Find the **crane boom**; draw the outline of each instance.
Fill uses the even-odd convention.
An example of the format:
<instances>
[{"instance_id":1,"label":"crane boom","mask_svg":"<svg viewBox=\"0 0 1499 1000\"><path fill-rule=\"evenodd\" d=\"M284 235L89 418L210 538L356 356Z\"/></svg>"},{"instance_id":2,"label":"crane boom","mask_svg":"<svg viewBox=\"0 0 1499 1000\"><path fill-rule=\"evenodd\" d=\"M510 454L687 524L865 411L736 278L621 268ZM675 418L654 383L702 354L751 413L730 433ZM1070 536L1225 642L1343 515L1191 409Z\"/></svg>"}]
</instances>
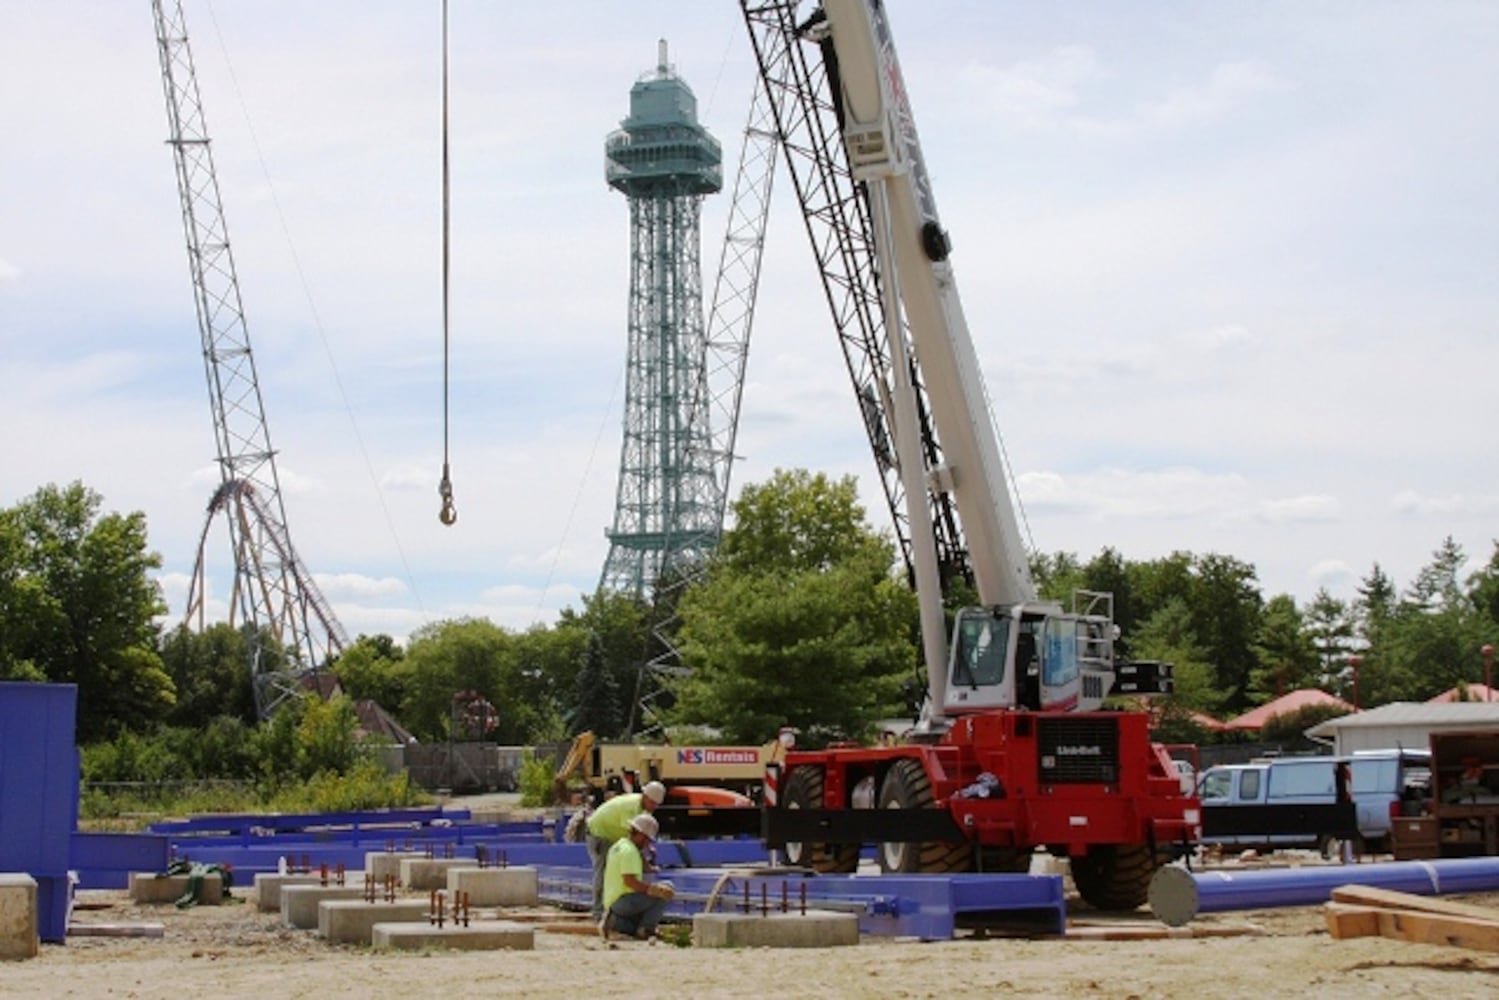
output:
<instances>
[{"instance_id":1,"label":"crane boom","mask_svg":"<svg viewBox=\"0 0 1499 1000\"><path fill-rule=\"evenodd\" d=\"M1036 598L977 359L957 292L946 231L941 227L882 0L825 0L803 20L792 0L741 0L767 86L786 88L778 121L790 163L802 136L836 134L841 141L805 144L818 184L795 184L840 334L848 328L828 262L837 259L858 279L854 310L874 337L874 377L857 391L883 472L894 466L903 491L909 553L920 609L930 692L922 718L905 745L841 746L788 752L778 808L765 811L761 836L794 863L829 872L852 872L860 865L860 844L874 842L884 872L1026 871L1036 848L1068 856L1079 895L1099 909L1132 909L1144 902L1152 870L1193 846L1201 816L1164 749L1150 741L1146 712L1096 712L1112 689L1144 694L1170 690L1168 665L1114 663L1111 597L1097 594L1072 610ZM951 541L962 537L982 605L957 610L950 650L944 659L942 584ZM817 67L776 75L787 47L820 54ZM831 226L831 246L817 239L831 203L844 224ZM947 518L955 510L962 536Z\"/></svg>"},{"instance_id":2,"label":"crane boom","mask_svg":"<svg viewBox=\"0 0 1499 1000\"><path fill-rule=\"evenodd\" d=\"M844 135L854 175L883 190L894 270L887 283L896 285L916 363L922 371L946 462L944 466L925 470L932 487L951 493L959 509L980 600L985 604L1013 604L1034 600L1036 595L1013 507L975 352L957 290L947 234L941 225L883 5L865 0L826 0L824 6L837 59L843 97Z\"/></svg>"},{"instance_id":3,"label":"crane boom","mask_svg":"<svg viewBox=\"0 0 1499 1000\"><path fill-rule=\"evenodd\" d=\"M326 659L341 653L348 640L330 607L295 554L291 540L224 213L181 0L152 0L168 121L211 406L221 483L210 511L217 510L222 496L254 499L254 515L228 518L236 572L231 615L250 627L250 664L258 714L263 718L296 689L303 673L316 672ZM283 671L267 666L277 661L260 648L262 627L283 644L290 659L300 662L300 670Z\"/></svg>"}]
</instances>

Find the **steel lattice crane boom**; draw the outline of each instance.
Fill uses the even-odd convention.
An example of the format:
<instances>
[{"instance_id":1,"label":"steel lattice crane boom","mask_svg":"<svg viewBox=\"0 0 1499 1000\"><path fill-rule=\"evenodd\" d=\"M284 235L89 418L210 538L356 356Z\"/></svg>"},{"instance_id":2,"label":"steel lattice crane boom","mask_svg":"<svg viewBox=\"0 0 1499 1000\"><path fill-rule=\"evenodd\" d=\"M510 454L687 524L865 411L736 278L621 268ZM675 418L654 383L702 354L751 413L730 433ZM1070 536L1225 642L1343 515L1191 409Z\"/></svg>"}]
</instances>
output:
<instances>
[{"instance_id":1,"label":"steel lattice crane boom","mask_svg":"<svg viewBox=\"0 0 1499 1000\"><path fill-rule=\"evenodd\" d=\"M228 506L235 508L227 517L235 560L235 580L229 619L249 630L252 679L257 710L263 719L296 690L304 677L341 652L349 640L293 549L243 307L181 0L152 0L170 134L212 414L221 482L209 505L209 517ZM281 670L262 644L266 632L280 644L295 667ZM201 587L203 554L201 545L194 579ZM201 590L188 604L201 610Z\"/></svg>"}]
</instances>

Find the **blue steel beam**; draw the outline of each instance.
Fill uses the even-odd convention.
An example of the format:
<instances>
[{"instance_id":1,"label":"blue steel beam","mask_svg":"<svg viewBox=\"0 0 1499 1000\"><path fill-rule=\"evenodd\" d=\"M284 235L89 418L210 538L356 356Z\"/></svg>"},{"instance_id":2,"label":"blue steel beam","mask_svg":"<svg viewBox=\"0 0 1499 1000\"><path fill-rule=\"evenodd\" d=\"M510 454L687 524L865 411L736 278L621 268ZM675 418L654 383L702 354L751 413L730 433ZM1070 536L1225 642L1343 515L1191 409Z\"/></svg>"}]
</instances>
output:
<instances>
[{"instance_id":1,"label":"blue steel beam","mask_svg":"<svg viewBox=\"0 0 1499 1000\"><path fill-rule=\"evenodd\" d=\"M705 911L751 913L797 911L802 907L856 913L862 935L950 940L959 927L979 925L1017 927L1034 932L1061 934L1066 929L1062 877L1018 875L878 876L811 875L800 870L766 872L701 869L660 871L676 886L676 896L668 907L667 916L685 920ZM587 909L591 900L591 870L546 866L537 872L541 900L574 909Z\"/></svg>"}]
</instances>

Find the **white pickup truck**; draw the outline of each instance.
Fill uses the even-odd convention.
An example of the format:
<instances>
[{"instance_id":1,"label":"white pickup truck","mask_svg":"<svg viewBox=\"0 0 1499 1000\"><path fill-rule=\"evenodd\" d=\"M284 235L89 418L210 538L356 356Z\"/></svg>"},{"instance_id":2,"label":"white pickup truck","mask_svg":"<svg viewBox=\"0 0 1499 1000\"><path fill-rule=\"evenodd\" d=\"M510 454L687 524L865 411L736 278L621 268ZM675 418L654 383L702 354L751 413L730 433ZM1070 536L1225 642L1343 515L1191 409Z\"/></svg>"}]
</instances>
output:
<instances>
[{"instance_id":1,"label":"white pickup truck","mask_svg":"<svg viewBox=\"0 0 1499 1000\"><path fill-rule=\"evenodd\" d=\"M1203 811L1205 843L1264 848L1317 847L1325 852L1342 838L1334 820L1338 801L1338 765L1347 765L1348 792L1356 814L1357 835L1368 850L1382 853L1390 850L1391 817L1416 811L1421 800L1430 796L1430 754L1427 750L1389 750L1360 751L1350 756L1282 757L1242 764L1216 765L1202 771L1197 790Z\"/></svg>"}]
</instances>

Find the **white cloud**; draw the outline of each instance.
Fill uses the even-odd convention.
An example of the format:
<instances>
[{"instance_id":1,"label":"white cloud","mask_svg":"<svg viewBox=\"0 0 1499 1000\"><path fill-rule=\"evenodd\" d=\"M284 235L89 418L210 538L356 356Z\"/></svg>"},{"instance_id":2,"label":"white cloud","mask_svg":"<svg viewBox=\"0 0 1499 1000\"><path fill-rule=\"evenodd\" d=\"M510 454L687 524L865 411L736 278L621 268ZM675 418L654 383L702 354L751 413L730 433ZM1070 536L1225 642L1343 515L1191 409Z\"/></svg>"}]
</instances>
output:
<instances>
[{"instance_id":1,"label":"white cloud","mask_svg":"<svg viewBox=\"0 0 1499 1000\"><path fill-rule=\"evenodd\" d=\"M1231 323L1188 332L1183 338L1186 342L1206 351L1215 351L1252 343L1254 338L1245 326Z\"/></svg>"},{"instance_id":2,"label":"white cloud","mask_svg":"<svg viewBox=\"0 0 1499 1000\"><path fill-rule=\"evenodd\" d=\"M394 577L383 577L377 578L354 573L330 574L314 573L313 577L319 588L330 598L344 597L365 598L391 597L405 594L409 591L406 583Z\"/></svg>"},{"instance_id":3,"label":"white cloud","mask_svg":"<svg viewBox=\"0 0 1499 1000\"><path fill-rule=\"evenodd\" d=\"M1326 589L1330 592L1340 589L1347 589L1359 581L1358 574L1342 560L1328 559L1313 564L1307 572L1307 578L1315 587Z\"/></svg>"},{"instance_id":4,"label":"white cloud","mask_svg":"<svg viewBox=\"0 0 1499 1000\"><path fill-rule=\"evenodd\" d=\"M987 102L995 114L1012 124L1028 128L1050 128L1065 120L1081 101L1080 89L1104 76L1091 47L1080 45L1065 45L1053 49L1036 59L1024 60L1004 68L970 64L963 72L979 99Z\"/></svg>"},{"instance_id":5,"label":"white cloud","mask_svg":"<svg viewBox=\"0 0 1499 1000\"><path fill-rule=\"evenodd\" d=\"M1246 484L1242 477L1231 474L1213 474L1190 468L1167 468L1156 470L1105 468L1090 473L1062 474L1051 472L1023 473L1017 477L1024 507L1035 512L1072 511L1100 518L1136 518L1169 519L1188 517L1233 515L1243 509ZM1032 486L1038 489L1033 499Z\"/></svg>"},{"instance_id":6,"label":"white cloud","mask_svg":"<svg viewBox=\"0 0 1499 1000\"><path fill-rule=\"evenodd\" d=\"M1442 496L1429 496L1413 490L1406 490L1398 493L1391 499L1391 508L1401 514L1428 517L1472 517L1489 515L1499 512L1499 495L1473 495L1458 493Z\"/></svg>"},{"instance_id":7,"label":"white cloud","mask_svg":"<svg viewBox=\"0 0 1499 1000\"><path fill-rule=\"evenodd\" d=\"M1093 46L1073 44L1056 47L1039 57L1024 59L1004 68L972 63L961 74L979 103L1008 126L1027 130L1063 130L1096 137L1120 137L1145 132L1176 131L1214 123L1230 116L1262 95L1286 88L1286 83L1260 60L1246 59L1217 64L1196 82L1171 89L1157 97L1139 100L1132 107L1121 103L1122 92L1116 88L1120 71L1114 66L1105 67Z\"/></svg>"},{"instance_id":8,"label":"white cloud","mask_svg":"<svg viewBox=\"0 0 1499 1000\"><path fill-rule=\"evenodd\" d=\"M0 256L0 283L10 282L19 279L21 272L19 268L8 261L4 258Z\"/></svg>"},{"instance_id":9,"label":"white cloud","mask_svg":"<svg viewBox=\"0 0 1499 1000\"><path fill-rule=\"evenodd\" d=\"M434 489L440 478L440 470L436 467L431 467L413 464L402 464L389 469L381 476L379 481L382 488L401 491Z\"/></svg>"},{"instance_id":10,"label":"white cloud","mask_svg":"<svg viewBox=\"0 0 1499 1000\"><path fill-rule=\"evenodd\" d=\"M1341 506L1336 498L1323 495L1311 495L1296 497L1265 500L1259 504L1259 516L1264 520L1271 522L1321 522L1335 520L1340 516Z\"/></svg>"},{"instance_id":11,"label":"white cloud","mask_svg":"<svg viewBox=\"0 0 1499 1000\"><path fill-rule=\"evenodd\" d=\"M1165 129L1176 129L1220 120L1258 95L1280 89L1285 84L1260 61L1248 60L1223 64L1215 67L1206 81L1177 90L1156 101L1144 103L1137 110L1137 120L1152 126Z\"/></svg>"}]
</instances>

